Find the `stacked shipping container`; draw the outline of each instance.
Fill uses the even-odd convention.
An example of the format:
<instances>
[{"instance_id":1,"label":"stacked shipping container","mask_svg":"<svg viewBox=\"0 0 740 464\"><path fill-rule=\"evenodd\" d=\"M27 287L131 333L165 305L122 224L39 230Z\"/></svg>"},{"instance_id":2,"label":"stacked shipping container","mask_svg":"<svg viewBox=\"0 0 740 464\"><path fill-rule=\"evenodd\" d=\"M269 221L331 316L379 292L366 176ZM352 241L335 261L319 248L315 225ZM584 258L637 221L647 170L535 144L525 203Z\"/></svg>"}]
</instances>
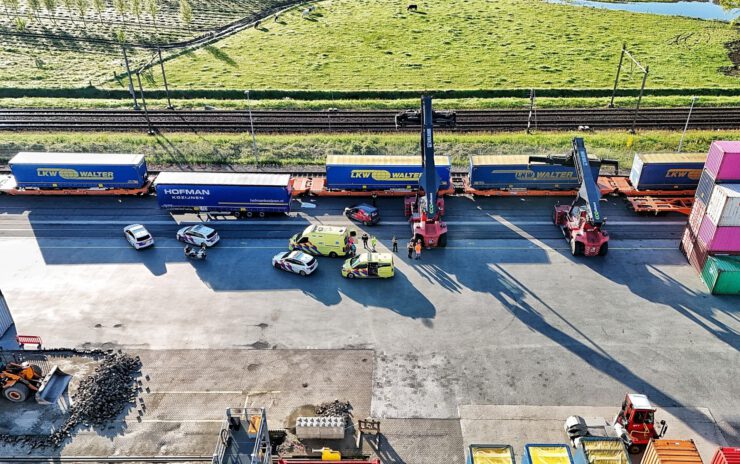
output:
<instances>
[{"instance_id":1,"label":"stacked shipping container","mask_svg":"<svg viewBox=\"0 0 740 464\"><path fill-rule=\"evenodd\" d=\"M684 232L680 248L714 294L740 294L740 142L716 141L710 148L706 163L698 184L695 200L687 228Z\"/></svg>"}]
</instances>

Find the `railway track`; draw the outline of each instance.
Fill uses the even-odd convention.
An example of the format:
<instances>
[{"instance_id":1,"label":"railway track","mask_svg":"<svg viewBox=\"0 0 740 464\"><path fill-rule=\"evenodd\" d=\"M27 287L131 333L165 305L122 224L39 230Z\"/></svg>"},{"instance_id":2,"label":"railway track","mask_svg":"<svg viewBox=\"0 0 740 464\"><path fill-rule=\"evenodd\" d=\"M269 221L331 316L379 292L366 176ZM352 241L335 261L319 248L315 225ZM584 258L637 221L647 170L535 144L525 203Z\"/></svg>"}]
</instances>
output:
<instances>
[{"instance_id":1,"label":"railway track","mask_svg":"<svg viewBox=\"0 0 740 464\"><path fill-rule=\"evenodd\" d=\"M0 131L118 131L133 132L148 131L150 122L154 132L245 132L250 130L249 112L238 110L178 110L174 111L160 110L147 112L127 110L0 110ZM378 132L418 132L419 125L396 127L394 117L398 111L252 111L255 132L266 133ZM633 109L543 109L537 111L531 122L533 128L540 130L575 130L584 125L592 129L629 129L636 115ZM530 110L457 110L457 127L440 129L458 132L501 131L518 131L527 129ZM696 129L740 129L740 107L695 108L688 127ZM688 115L688 108L649 108L639 111L635 125L639 129L683 129Z\"/></svg>"}]
</instances>

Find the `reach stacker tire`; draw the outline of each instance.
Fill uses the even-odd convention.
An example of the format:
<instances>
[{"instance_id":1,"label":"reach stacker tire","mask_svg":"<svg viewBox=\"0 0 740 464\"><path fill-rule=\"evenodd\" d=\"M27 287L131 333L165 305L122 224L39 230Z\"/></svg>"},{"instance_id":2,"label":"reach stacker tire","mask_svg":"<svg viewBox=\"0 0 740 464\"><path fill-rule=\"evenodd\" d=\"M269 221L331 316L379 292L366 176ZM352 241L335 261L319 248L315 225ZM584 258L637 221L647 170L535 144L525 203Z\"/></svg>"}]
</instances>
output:
<instances>
[{"instance_id":1,"label":"reach stacker tire","mask_svg":"<svg viewBox=\"0 0 740 464\"><path fill-rule=\"evenodd\" d=\"M447 235L446 233L440 235L438 241L438 247L443 248L441 247L446 247L447 243Z\"/></svg>"},{"instance_id":2,"label":"reach stacker tire","mask_svg":"<svg viewBox=\"0 0 740 464\"><path fill-rule=\"evenodd\" d=\"M16 384L3 390L3 394L5 398L12 402L17 403L21 403L25 401L28 397L30 391L27 386L19 383Z\"/></svg>"},{"instance_id":3,"label":"reach stacker tire","mask_svg":"<svg viewBox=\"0 0 740 464\"><path fill-rule=\"evenodd\" d=\"M601 256L606 256L608 253L608 242L607 242L603 244L599 250L598 255Z\"/></svg>"},{"instance_id":4,"label":"reach stacker tire","mask_svg":"<svg viewBox=\"0 0 740 464\"><path fill-rule=\"evenodd\" d=\"M580 242L574 239L571 239L570 246L571 244L571 250L572 256L579 256L584 254L584 245Z\"/></svg>"}]
</instances>

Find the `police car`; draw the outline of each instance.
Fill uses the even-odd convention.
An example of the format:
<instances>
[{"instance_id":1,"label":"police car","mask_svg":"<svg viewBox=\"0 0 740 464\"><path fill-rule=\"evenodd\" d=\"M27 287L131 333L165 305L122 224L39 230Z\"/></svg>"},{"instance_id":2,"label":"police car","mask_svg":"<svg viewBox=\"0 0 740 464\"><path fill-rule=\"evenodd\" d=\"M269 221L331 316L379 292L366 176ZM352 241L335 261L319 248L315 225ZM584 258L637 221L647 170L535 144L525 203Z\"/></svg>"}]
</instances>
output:
<instances>
[{"instance_id":1,"label":"police car","mask_svg":"<svg viewBox=\"0 0 740 464\"><path fill-rule=\"evenodd\" d=\"M154 243L153 237L143 225L139 224L131 224L133 225L126 226L123 231L126 239L132 247L138 250L152 246Z\"/></svg>"},{"instance_id":2,"label":"police car","mask_svg":"<svg viewBox=\"0 0 740 464\"><path fill-rule=\"evenodd\" d=\"M317 268L317 261L314 257L299 251L291 251L289 252L282 252L273 257L273 267L290 272L306 276L314 272Z\"/></svg>"},{"instance_id":3,"label":"police car","mask_svg":"<svg viewBox=\"0 0 740 464\"><path fill-rule=\"evenodd\" d=\"M196 225L185 227L179 230L176 235L177 240L186 243L197 246L204 244L208 247L215 245L219 240L220 238L217 232L213 229L203 225L199 224Z\"/></svg>"}]
</instances>

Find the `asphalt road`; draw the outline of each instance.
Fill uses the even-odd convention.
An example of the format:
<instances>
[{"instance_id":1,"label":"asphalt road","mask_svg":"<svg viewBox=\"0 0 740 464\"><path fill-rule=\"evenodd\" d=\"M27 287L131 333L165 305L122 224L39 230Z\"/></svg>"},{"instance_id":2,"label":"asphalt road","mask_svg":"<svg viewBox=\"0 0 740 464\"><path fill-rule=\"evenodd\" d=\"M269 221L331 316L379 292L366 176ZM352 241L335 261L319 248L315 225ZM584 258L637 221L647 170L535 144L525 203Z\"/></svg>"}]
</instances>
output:
<instances>
[{"instance_id":1,"label":"asphalt road","mask_svg":"<svg viewBox=\"0 0 740 464\"><path fill-rule=\"evenodd\" d=\"M340 260L321 259L317 274L306 279L271 269L270 257L285 248L289 236L311 223L346 224L341 212L347 200L323 199L289 217L216 222L223 239L203 262L187 261L174 237L178 224L149 198L95 198L63 199L0 197L0 282L20 331L41 335L50 346L122 346L130 349L321 348L368 348L376 351L372 413L383 418L457 418L459 405L496 404L619 406L626 390L645 393L660 406L709 407L730 444L740 444L740 297L712 297L677 249L685 217L637 217L616 197L603 204L612 240L607 258L573 258L550 218L553 199L451 199L448 203L449 247L425 252L419 262L397 257L397 276L389 281L347 281L339 275ZM380 199L382 225L366 229L387 245L391 236L408 237L401 199ZM158 239L155 248L138 252L128 247L121 234L122 226L135 222L145 223ZM177 217L178 222L194 221L196 217Z\"/></svg>"}]
</instances>

